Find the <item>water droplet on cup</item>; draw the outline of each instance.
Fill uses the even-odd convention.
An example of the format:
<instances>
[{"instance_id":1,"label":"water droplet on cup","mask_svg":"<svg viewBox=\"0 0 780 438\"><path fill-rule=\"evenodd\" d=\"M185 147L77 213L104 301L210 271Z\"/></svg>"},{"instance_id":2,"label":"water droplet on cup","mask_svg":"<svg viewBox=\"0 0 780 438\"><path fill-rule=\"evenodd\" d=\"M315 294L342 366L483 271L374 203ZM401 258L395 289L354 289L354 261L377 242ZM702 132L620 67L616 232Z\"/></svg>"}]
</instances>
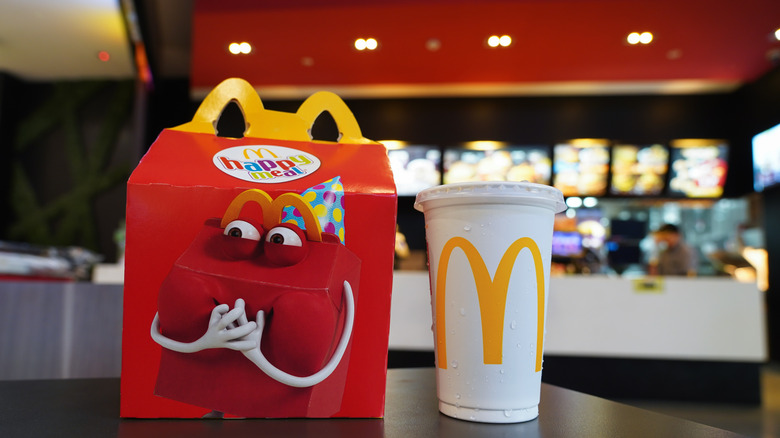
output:
<instances>
[{"instance_id":1,"label":"water droplet on cup","mask_svg":"<svg viewBox=\"0 0 780 438\"><path fill-rule=\"evenodd\" d=\"M456 399L460 399L461 397L462 396L458 393L456 393Z\"/></svg>"},{"instance_id":2,"label":"water droplet on cup","mask_svg":"<svg viewBox=\"0 0 780 438\"><path fill-rule=\"evenodd\" d=\"M510 324L510 329L514 330L515 328L516 330L517 324L515 320L512 320Z\"/></svg>"},{"instance_id":3,"label":"water droplet on cup","mask_svg":"<svg viewBox=\"0 0 780 438\"><path fill-rule=\"evenodd\" d=\"M512 414L512 410L504 410L504 416L508 418L509 416L510 418Z\"/></svg>"},{"instance_id":4,"label":"water droplet on cup","mask_svg":"<svg viewBox=\"0 0 780 438\"><path fill-rule=\"evenodd\" d=\"M465 308L460 308L459 312L461 316L465 316L466 313Z\"/></svg>"},{"instance_id":5,"label":"water droplet on cup","mask_svg":"<svg viewBox=\"0 0 780 438\"><path fill-rule=\"evenodd\" d=\"M451 365L453 369L457 369L458 365L458 362L454 360L451 363Z\"/></svg>"},{"instance_id":6,"label":"water droplet on cup","mask_svg":"<svg viewBox=\"0 0 780 438\"><path fill-rule=\"evenodd\" d=\"M505 371L502 369L500 370L500 374L504 374Z\"/></svg>"},{"instance_id":7,"label":"water droplet on cup","mask_svg":"<svg viewBox=\"0 0 780 438\"><path fill-rule=\"evenodd\" d=\"M463 227L464 231L468 232L471 231L471 226L467 226L469 225Z\"/></svg>"}]
</instances>

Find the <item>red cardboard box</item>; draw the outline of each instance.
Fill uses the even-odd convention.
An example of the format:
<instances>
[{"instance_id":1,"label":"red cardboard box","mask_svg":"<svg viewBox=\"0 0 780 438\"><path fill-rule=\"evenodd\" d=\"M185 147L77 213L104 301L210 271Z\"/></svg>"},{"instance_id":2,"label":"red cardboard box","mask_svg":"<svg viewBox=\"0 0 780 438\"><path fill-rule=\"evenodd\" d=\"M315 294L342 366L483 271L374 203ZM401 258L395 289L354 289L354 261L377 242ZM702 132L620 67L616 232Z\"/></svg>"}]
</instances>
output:
<instances>
[{"instance_id":1,"label":"red cardboard box","mask_svg":"<svg viewBox=\"0 0 780 438\"><path fill-rule=\"evenodd\" d=\"M322 91L309 97L295 114L265 110L253 88L241 79L228 79L208 95L190 123L163 131L134 171L128 183L121 401L121 416L142 418L261 417L383 417L396 213L396 192L384 146L363 138L352 113L337 96ZM229 101L237 101L248 125L244 137L238 139L215 136L215 122ZM331 113L342 135L338 143L311 140L308 130L323 110Z\"/></svg>"}]
</instances>

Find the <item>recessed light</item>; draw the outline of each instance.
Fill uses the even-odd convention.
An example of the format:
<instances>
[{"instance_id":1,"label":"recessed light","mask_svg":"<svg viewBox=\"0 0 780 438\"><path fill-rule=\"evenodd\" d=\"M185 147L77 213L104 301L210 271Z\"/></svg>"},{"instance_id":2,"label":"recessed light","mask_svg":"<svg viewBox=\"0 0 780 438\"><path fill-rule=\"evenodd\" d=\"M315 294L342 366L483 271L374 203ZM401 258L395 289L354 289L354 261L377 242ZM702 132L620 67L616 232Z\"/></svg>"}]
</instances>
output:
<instances>
[{"instance_id":1,"label":"recessed light","mask_svg":"<svg viewBox=\"0 0 780 438\"><path fill-rule=\"evenodd\" d=\"M780 41L780 28L779 28L775 30L774 35L776 40Z\"/></svg>"},{"instance_id":2,"label":"recessed light","mask_svg":"<svg viewBox=\"0 0 780 438\"><path fill-rule=\"evenodd\" d=\"M495 48L500 46L503 47L508 47L512 42L512 38L508 35L504 35L500 36L496 35L493 35L488 38L487 43L489 47Z\"/></svg>"},{"instance_id":3,"label":"recessed light","mask_svg":"<svg viewBox=\"0 0 780 438\"><path fill-rule=\"evenodd\" d=\"M439 39L435 38L431 38L427 40L425 45L427 50L432 51L438 51L441 47L441 42Z\"/></svg>"},{"instance_id":4,"label":"recessed light","mask_svg":"<svg viewBox=\"0 0 780 438\"><path fill-rule=\"evenodd\" d=\"M641 43L642 44L649 44L653 39L653 34L650 32L641 32L643 33L635 32L631 32L627 37L627 43L634 45Z\"/></svg>"},{"instance_id":5,"label":"recessed light","mask_svg":"<svg viewBox=\"0 0 780 438\"><path fill-rule=\"evenodd\" d=\"M235 55L244 54L248 54L252 51L252 47L249 43L245 42L237 43L239 42L234 42L229 44L228 49L230 53Z\"/></svg>"},{"instance_id":6,"label":"recessed light","mask_svg":"<svg viewBox=\"0 0 780 438\"><path fill-rule=\"evenodd\" d=\"M579 197L574 196L572 197L568 197L565 201L566 205L571 208L580 208L583 204L583 199Z\"/></svg>"},{"instance_id":7,"label":"recessed light","mask_svg":"<svg viewBox=\"0 0 780 438\"><path fill-rule=\"evenodd\" d=\"M368 38L366 39L360 38L355 40L354 45L356 49L360 51L367 50L375 50L378 46L378 41L373 38Z\"/></svg>"}]
</instances>

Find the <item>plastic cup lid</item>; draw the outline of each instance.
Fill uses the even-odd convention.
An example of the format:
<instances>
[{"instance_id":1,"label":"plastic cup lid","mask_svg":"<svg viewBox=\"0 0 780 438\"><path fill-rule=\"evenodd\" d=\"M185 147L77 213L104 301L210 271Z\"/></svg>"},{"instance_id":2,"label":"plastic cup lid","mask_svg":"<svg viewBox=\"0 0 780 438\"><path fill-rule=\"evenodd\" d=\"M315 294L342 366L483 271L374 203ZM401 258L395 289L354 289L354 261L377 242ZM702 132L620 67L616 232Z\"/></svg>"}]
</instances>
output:
<instances>
[{"instance_id":1,"label":"plastic cup lid","mask_svg":"<svg viewBox=\"0 0 780 438\"><path fill-rule=\"evenodd\" d=\"M527 182L509 182L499 181L497 182L469 182L441 185L422 190L416 197L414 208L420 211L425 211L426 205L430 208L443 205L474 204L509 204L541 206L549 208L555 213L560 213L566 209L562 192L558 189L551 186Z\"/></svg>"}]
</instances>

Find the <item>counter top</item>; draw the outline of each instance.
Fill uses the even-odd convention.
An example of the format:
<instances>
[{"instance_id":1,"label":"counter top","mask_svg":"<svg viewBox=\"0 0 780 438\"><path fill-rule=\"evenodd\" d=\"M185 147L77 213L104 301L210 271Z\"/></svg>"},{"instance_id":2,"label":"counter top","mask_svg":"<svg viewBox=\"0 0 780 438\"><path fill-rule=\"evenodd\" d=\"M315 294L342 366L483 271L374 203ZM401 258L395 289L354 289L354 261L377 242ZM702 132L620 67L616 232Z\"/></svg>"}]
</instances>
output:
<instances>
[{"instance_id":1,"label":"counter top","mask_svg":"<svg viewBox=\"0 0 780 438\"><path fill-rule=\"evenodd\" d=\"M227 436L302 437L381 437L385 438L444 437L571 437L575 436L642 437L676 436L697 437L736 437L740 435L700 424L648 411L543 383L539 419L524 423L504 425L474 423L450 418L438 413L435 386L435 374L432 368L392 369L388 371L385 419L277 420L144 420L119 418L119 379L91 379L0 381L0 436L17 438L34 437L80 438L103 437L146 438L184 436L189 438Z\"/></svg>"}]
</instances>

